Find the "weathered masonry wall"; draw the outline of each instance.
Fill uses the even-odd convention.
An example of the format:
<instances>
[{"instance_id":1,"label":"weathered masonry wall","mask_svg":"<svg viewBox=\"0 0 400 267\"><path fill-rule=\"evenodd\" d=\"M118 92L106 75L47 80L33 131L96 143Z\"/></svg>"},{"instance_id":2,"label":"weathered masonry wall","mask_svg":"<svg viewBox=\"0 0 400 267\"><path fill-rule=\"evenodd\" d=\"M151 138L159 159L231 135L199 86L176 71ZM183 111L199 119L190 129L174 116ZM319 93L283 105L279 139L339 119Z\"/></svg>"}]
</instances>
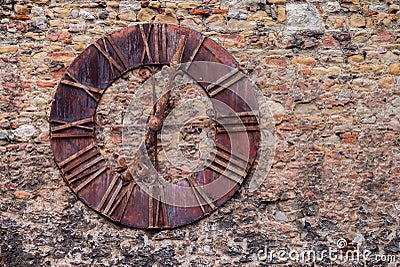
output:
<instances>
[{"instance_id":1,"label":"weathered masonry wall","mask_svg":"<svg viewBox=\"0 0 400 267\"><path fill-rule=\"evenodd\" d=\"M186 2L182 1L110 1L0 0L0 266L70 266L74 265L123 266L203 266L277 264L286 267L289 263L275 258L263 260L256 256L263 249L310 250L318 252L337 247L337 241L341 238L358 243L362 252L368 250L377 255L400 255L400 166L400 29L400 2L395 0L377 1L350 0L312 1L263 0ZM150 21L173 23L196 29L215 39L236 57L245 71L269 99L275 122L278 142L271 170L260 188L252 193L243 189L221 209L199 222L171 231L146 231L124 228L114 225L79 202L63 181L53 160L49 144L48 121L50 103L58 81L69 63L92 42L106 33L136 23ZM368 266L395 266L393 262L372 257L368 261ZM330 259L325 259L316 266L330 266ZM295 266L312 262L290 262ZM340 266L351 266L350 262L342 262Z\"/></svg>"}]
</instances>

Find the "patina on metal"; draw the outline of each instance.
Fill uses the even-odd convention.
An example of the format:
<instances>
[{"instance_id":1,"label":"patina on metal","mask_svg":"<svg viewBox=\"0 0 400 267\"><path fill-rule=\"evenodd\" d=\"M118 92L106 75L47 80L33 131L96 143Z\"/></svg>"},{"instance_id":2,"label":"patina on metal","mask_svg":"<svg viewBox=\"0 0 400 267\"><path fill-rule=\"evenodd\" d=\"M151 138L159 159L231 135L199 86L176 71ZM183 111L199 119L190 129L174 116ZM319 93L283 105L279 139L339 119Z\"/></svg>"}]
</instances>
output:
<instances>
[{"instance_id":1,"label":"patina on metal","mask_svg":"<svg viewBox=\"0 0 400 267\"><path fill-rule=\"evenodd\" d=\"M193 30L173 25L153 23L137 25L113 32L97 41L82 52L69 67L59 84L52 104L50 120L51 143L56 162L66 182L79 199L95 210L117 223L131 227L142 228L173 228L193 222L205 216L226 202L237 191L254 162L260 138L258 121L247 103L257 103L253 94L247 93L251 88L244 84L242 97L247 98L242 100L231 91L225 89L240 81L238 64L230 54L214 41ZM198 82L209 97L223 102L237 112L245 127L244 133L229 116L222 116L218 119L226 126L216 125L216 154L214 159L205 170L191 175L184 180L185 185L193 189L193 196L200 201L198 207L177 207L162 202L165 189L157 186L150 189L160 198L155 199L136 184L134 177L146 178L148 171L147 166L143 164L139 154L132 167L128 167L125 162L120 162L119 166L111 166L102 155L96 143L95 129L96 125L95 114L97 106L106 89L116 80L130 71L140 68L149 68L154 71L163 66L175 67L182 63L188 63L198 61L214 62L230 66L233 71L223 74L213 73L215 83ZM152 147L157 166L157 149L161 144L157 144L157 135L163 126L163 118L170 95L168 90L156 104L148 122L148 130L144 144L149 152ZM212 199L207 191L202 189L205 184L220 178L236 185L220 199ZM248 159L233 154L230 148L230 138L226 132L231 132L238 143L243 136L251 140L250 150ZM167 192L181 198L180 192ZM186 72L191 64L186 64ZM234 169L227 163L233 163ZM112 173L111 169L119 170Z\"/></svg>"}]
</instances>

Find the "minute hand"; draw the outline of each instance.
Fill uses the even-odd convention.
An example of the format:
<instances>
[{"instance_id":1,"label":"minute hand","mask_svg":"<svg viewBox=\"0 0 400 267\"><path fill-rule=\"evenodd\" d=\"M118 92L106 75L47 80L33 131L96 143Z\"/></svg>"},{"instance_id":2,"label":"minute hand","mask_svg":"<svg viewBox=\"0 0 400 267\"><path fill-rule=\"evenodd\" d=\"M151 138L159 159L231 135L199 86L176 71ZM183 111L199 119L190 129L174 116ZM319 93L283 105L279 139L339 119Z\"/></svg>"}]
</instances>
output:
<instances>
[{"instance_id":1,"label":"minute hand","mask_svg":"<svg viewBox=\"0 0 400 267\"><path fill-rule=\"evenodd\" d=\"M161 97L157 103L154 114L150 117L149 126L150 130L154 131L158 131L162 128L162 124L165 110L169 100L171 93L171 89L172 83L174 79L180 73L176 69L181 62L183 54L187 39L187 35L183 35L180 39L175 53L172 58L170 63L171 71L167 88L169 88ZM153 89L154 91L154 84ZM154 99L154 92L153 97Z\"/></svg>"}]
</instances>

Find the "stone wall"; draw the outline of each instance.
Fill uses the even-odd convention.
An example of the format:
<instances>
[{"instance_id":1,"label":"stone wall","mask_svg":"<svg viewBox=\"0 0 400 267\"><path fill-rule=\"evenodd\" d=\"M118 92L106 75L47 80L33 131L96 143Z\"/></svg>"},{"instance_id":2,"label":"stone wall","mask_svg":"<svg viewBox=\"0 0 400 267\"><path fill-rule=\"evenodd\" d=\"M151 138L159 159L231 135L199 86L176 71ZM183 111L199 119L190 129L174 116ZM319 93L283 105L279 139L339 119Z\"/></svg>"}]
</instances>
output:
<instances>
[{"instance_id":1,"label":"stone wall","mask_svg":"<svg viewBox=\"0 0 400 267\"><path fill-rule=\"evenodd\" d=\"M400 260L400 198L399 194L400 130L400 2L395 0L378 1L374 0L304 1L268 0L187 2L183 1L120 1L0 0L0 246L0 266L111 266L203 266L276 264L298 266L312 265L310 261L286 261L277 257L263 259L261 250L321 251L338 248L337 241L344 237L349 246L358 244L361 252L369 251L373 254L367 260L368 266L397 266L376 255L394 255ZM198 223L172 230L147 231L124 228L115 225L82 204L65 184L53 160L48 131L48 121L51 99L59 80L69 63L92 42L106 33L129 25L148 21L167 22L193 28L213 38L234 55L246 73L258 86L269 100L274 117L278 141L271 169L261 187L253 193L243 188L220 209ZM341 261L340 266L364 266L362 262ZM332 259L326 257L315 266L330 266Z\"/></svg>"}]
</instances>

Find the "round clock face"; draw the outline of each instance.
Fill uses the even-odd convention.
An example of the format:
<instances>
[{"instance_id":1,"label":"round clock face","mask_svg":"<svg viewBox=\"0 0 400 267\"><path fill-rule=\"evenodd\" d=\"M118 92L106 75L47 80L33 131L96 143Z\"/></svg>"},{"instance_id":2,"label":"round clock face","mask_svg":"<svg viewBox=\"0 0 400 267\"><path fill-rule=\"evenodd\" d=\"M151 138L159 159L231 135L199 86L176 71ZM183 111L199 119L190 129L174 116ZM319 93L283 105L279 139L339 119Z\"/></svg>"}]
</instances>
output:
<instances>
[{"instance_id":1,"label":"round clock face","mask_svg":"<svg viewBox=\"0 0 400 267\"><path fill-rule=\"evenodd\" d=\"M255 160L260 139L257 101L251 83L238 69L238 64L231 55L215 42L190 29L164 24L141 24L114 32L90 46L70 65L60 83L54 97L50 117L51 142L55 160L66 182L81 201L113 221L130 227L145 228L173 228L193 222L205 216L226 202L238 189L250 171ZM117 85L131 95L124 101L106 97L107 88ZM113 106L120 106L123 112L110 112ZM114 133L112 138L109 134L110 130ZM131 93L128 88L135 88Z\"/></svg>"}]
</instances>

